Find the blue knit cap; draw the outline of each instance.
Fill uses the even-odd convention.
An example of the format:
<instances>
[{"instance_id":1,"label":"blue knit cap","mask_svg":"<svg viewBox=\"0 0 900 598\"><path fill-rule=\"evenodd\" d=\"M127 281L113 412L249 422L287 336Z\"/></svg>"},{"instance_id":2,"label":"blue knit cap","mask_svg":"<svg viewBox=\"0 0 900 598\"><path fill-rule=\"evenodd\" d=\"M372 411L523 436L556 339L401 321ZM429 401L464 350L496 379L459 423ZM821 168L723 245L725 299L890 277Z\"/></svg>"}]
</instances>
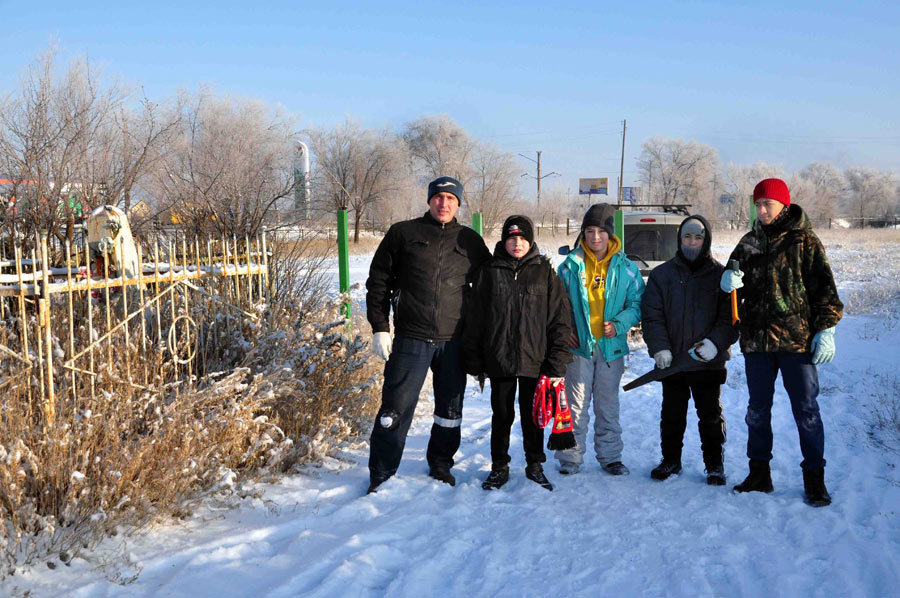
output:
<instances>
[{"instance_id":1,"label":"blue knit cap","mask_svg":"<svg viewBox=\"0 0 900 598\"><path fill-rule=\"evenodd\" d=\"M427 202L436 194L442 192L448 192L456 196L460 204L462 203L463 191L463 186L461 182L449 176L442 176L429 183L428 188Z\"/></svg>"}]
</instances>

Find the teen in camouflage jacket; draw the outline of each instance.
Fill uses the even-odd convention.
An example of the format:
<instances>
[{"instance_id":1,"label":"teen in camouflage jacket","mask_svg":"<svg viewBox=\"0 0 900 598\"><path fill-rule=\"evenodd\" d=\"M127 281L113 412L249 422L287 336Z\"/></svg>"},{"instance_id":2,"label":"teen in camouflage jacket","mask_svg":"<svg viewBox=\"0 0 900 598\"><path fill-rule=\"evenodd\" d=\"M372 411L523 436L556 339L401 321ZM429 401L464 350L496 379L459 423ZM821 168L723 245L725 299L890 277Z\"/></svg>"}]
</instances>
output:
<instances>
[{"instance_id":1,"label":"teen in camouflage jacket","mask_svg":"<svg viewBox=\"0 0 900 598\"><path fill-rule=\"evenodd\" d=\"M790 402L798 432L803 459L801 465L807 502L816 507L832 503L824 481L824 428L817 399L819 391L817 365L831 362L835 353L834 327L842 316L842 306L822 244L811 228L810 222L800 207L790 202L790 191L783 180L772 178L758 182L752 194L759 218L752 231L743 237L730 258L738 261L742 275L730 266L722 275L720 287L725 293L736 289L740 302L740 341L744 356L749 398L745 421L748 427L747 453L750 471L746 479L734 488L738 492L773 492L770 468L773 444L771 421L775 382L779 372Z\"/></svg>"},{"instance_id":2,"label":"teen in camouflage jacket","mask_svg":"<svg viewBox=\"0 0 900 598\"><path fill-rule=\"evenodd\" d=\"M728 260L738 260L740 270L744 272L743 287L737 290L740 304L740 345L743 352L778 352L801 353L810 351L810 343L816 332L835 326L841 318L843 305L838 296L832 273L822 243L813 231L807 216L797 204L785 207L785 213L767 227L756 221L752 231L744 235Z\"/></svg>"}]
</instances>

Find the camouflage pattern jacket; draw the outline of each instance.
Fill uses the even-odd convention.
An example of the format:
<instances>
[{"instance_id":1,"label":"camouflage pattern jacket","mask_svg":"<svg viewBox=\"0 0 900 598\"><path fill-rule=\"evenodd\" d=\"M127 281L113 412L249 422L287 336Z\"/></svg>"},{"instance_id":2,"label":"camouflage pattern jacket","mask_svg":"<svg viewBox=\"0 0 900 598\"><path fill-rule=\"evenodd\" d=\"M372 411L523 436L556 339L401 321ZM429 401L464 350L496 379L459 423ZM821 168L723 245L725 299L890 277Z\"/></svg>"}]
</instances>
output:
<instances>
[{"instance_id":1,"label":"camouflage pattern jacket","mask_svg":"<svg viewBox=\"0 0 900 598\"><path fill-rule=\"evenodd\" d=\"M813 231L808 218L800 207L794 203L768 227L756 222L753 229L743 237L728 259L738 261L744 274L742 288L738 290L740 325L740 344L743 352L778 352L801 353L809 351L812 338L816 332L835 326L841 318L843 306L839 298L833 277L822 243Z\"/></svg>"}]
</instances>

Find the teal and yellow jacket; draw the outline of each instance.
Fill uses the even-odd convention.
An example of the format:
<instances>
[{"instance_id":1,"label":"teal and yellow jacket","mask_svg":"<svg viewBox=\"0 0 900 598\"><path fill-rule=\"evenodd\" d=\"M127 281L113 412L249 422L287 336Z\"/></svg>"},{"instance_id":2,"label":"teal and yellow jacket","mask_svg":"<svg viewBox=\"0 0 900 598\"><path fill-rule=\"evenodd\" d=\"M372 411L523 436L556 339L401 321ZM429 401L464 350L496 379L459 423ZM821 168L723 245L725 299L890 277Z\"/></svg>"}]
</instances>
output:
<instances>
[{"instance_id":1,"label":"teal and yellow jacket","mask_svg":"<svg viewBox=\"0 0 900 598\"><path fill-rule=\"evenodd\" d=\"M588 359L592 358L594 350L598 347L606 361L613 361L628 354L627 332L641 320L641 302L645 284L638 268L621 250L613 254L606 273L603 311L604 320L613 322L617 333L615 337L609 338L603 337L597 338L591 333L590 312L585 262L585 250L578 246L558 268L558 273L569 295L579 346L571 349L574 354Z\"/></svg>"}]
</instances>

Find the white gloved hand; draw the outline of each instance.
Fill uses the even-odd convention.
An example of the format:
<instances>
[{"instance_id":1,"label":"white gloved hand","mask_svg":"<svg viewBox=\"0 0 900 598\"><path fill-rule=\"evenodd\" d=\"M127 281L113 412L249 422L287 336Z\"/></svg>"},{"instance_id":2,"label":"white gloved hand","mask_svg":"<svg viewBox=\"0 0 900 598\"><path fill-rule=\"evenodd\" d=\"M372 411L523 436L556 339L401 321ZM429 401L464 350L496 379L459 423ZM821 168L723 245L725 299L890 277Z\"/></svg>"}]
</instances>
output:
<instances>
[{"instance_id":1,"label":"white gloved hand","mask_svg":"<svg viewBox=\"0 0 900 598\"><path fill-rule=\"evenodd\" d=\"M391 353L392 347L392 340L389 332L376 332L373 337L372 344L372 352L379 357L387 361Z\"/></svg>"},{"instance_id":2,"label":"white gloved hand","mask_svg":"<svg viewBox=\"0 0 900 598\"><path fill-rule=\"evenodd\" d=\"M708 362L715 358L718 353L718 350L714 343L708 338L704 338L693 346L689 352L692 357L697 360L703 362Z\"/></svg>"},{"instance_id":3,"label":"white gloved hand","mask_svg":"<svg viewBox=\"0 0 900 598\"><path fill-rule=\"evenodd\" d=\"M548 381L552 387L556 388L560 384L564 382L564 378L562 377L548 377Z\"/></svg>"},{"instance_id":4,"label":"white gloved hand","mask_svg":"<svg viewBox=\"0 0 900 598\"><path fill-rule=\"evenodd\" d=\"M666 369L671 365L672 361L672 355L671 351L667 350L661 350L653 355L657 368L662 369Z\"/></svg>"},{"instance_id":5,"label":"white gloved hand","mask_svg":"<svg viewBox=\"0 0 900 598\"><path fill-rule=\"evenodd\" d=\"M723 292L729 293L734 290L744 287L742 280L744 273L741 271L737 271L730 269L725 269L720 280L720 287Z\"/></svg>"}]
</instances>

